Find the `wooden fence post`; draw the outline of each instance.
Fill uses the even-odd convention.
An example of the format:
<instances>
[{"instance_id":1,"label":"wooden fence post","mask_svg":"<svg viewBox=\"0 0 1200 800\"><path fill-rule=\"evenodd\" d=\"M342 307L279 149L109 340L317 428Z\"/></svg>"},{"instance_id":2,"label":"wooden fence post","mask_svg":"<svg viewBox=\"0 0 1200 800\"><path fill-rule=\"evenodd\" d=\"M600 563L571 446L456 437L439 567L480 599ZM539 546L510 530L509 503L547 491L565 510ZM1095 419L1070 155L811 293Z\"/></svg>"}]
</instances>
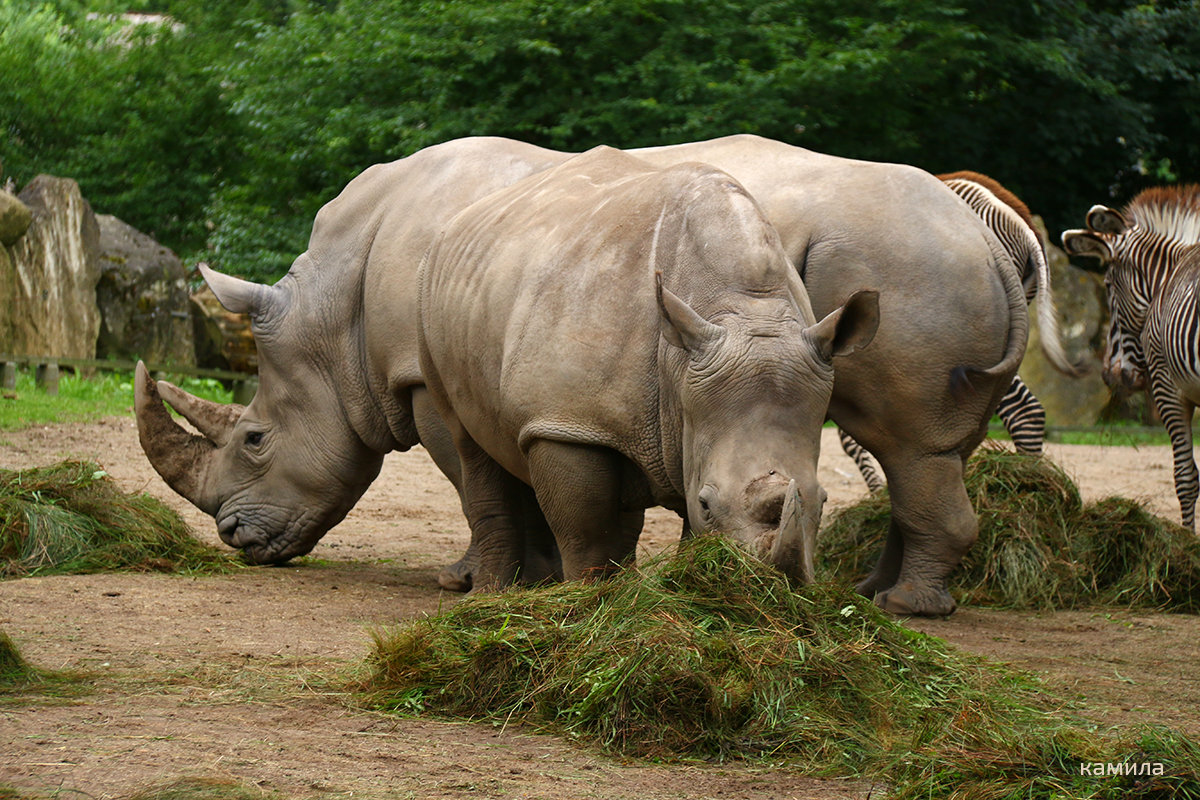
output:
<instances>
[{"instance_id":1,"label":"wooden fence post","mask_svg":"<svg viewBox=\"0 0 1200 800\"><path fill-rule=\"evenodd\" d=\"M49 396L57 396L59 385L59 368L57 362L49 361L51 362L39 364L36 369L36 385L44 389Z\"/></svg>"},{"instance_id":2,"label":"wooden fence post","mask_svg":"<svg viewBox=\"0 0 1200 800\"><path fill-rule=\"evenodd\" d=\"M3 365L2 389L15 389L17 376L17 363L6 360Z\"/></svg>"}]
</instances>

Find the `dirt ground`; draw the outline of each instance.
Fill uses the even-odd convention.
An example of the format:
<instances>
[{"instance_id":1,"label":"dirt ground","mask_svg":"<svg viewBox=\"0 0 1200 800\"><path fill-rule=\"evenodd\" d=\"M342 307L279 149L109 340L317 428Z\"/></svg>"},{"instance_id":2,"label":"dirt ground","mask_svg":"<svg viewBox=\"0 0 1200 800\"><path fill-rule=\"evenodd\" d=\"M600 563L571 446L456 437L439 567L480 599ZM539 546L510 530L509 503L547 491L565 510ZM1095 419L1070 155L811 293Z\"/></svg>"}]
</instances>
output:
<instances>
[{"instance_id":1,"label":"dirt ground","mask_svg":"<svg viewBox=\"0 0 1200 800\"><path fill-rule=\"evenodd\" d=\"M466 798L866 798L874 787L861 783L813 780L784 767L650 763L605 757L581 745L514 726L403 719L354 710L338 689L340 679L359 666L370 645L370 629L441 609L460 599L437 588L436 571L464 550L468 534L453 491L422 451L390 455L378 480L346 520L326 536L306 563L205 578L134 574L34 578L0 582L0 626L37 667L85 672L93 688L80 696L41 701L0 701L0 785L62 797L114 798L182 777L204 776L254 786L289 797ZM1085 714L1106 726L1155 721L1200 735L1200 617L1124 612L1019 613L963 608L949 618L909 623L968 649L1031 670ZM95 459L127 490L146 490L178 509L201 537L219 546L213 522L172 493L152 471L139 447L132 417L93 424L57 426L0 434L0 467L21 468L78 456ZM1067 468L1089 500L1112 494L1143 499L1158 513L1177 519L1168 447L1049 446L1049 456ZM827 430L820 478L830 495L829 510L856 501L866 490ZM648 554L677 539L678 523L671 513L651 511L640 547Z\"/></svg>"}]
</instances>

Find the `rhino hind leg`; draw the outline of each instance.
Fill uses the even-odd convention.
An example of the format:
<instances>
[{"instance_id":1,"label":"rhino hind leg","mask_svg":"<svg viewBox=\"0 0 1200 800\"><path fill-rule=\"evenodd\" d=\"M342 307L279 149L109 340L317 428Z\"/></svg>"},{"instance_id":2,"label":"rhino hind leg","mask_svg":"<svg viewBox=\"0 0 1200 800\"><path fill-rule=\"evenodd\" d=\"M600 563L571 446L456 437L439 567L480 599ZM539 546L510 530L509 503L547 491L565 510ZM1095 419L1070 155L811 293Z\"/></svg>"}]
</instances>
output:
<instances>
[{"instance_id":1,"label":"rhino hind leg","mask_svg":"<svg viewBox=\"0 0 1200 800\"><path fill-rule=\"evenodd\" d=\"M610 449L538 439L531 445L528 452L531 479L541 508L558 544L562 576L568 580L590 577L599 577L633 561L644 518L644 508L621 510L622 457Z\"/></svg>"},{"instance_id":2,"label":"rhino hind leg","mask_svg":"<svg viewBox=\"0 0 1200 800\"><path fill-rule=\"evenodd\" d=\"M471 591L486 591L506 588L516 582L524 557L524 539L521 521L521 491L524 484L505 470L466 435L458 440L462 466L462 500L471 532L471 541L476 550L477 560L471 572Z\"/></svg>"},{"instance_id":3,"label":"rhino hind leg","mask_svg":"<svg viewBox=\"0 0 1200 800\"><path fill-rule=\"evenodd\" d=\"M536 585L562 581L563 577L561 556L551 530L538 504L533 490L527 486L521 497L521 517L520 526L524 540L524 556L518 569L517 582L524 585ZM472 590L474 573L479 567L478 547L473 537L467 550L459 560L443 568L438 575L438 583L445 591L466 592Z\"/></svg>"},{"instance_id":4,"label":"rhino hind leg","mask_svg":"<svg viewBox=\"0 0 1200 800\"><path fill-rule=\"evenodd\" d=\"M900 539L901 553L899 569L892 584L884 585L895 563L880 563L873 574L879 583L863 587L874 592L875 603L888 612L904 615L943 616L952 613L956 605L947 588L948 578L977 539L977 521L963 482L963 458L955 452L913 459L902 468L888 472L892 504L893 533ZM885 558L895 557L895 544L885 549Z\"/></svg>"},{"instance_id":5,"label":"rhino hind leg","mask_svg":"<svg viewBox=\"0 0 1200 800\"><path fill-rule=\"evenodd\" d=\"M448 591L465 593L471 590L473 585L473 577L478 568L478 553L473 540L464 555L457 561L442 568L437 579L439 586Z\"/></svg>"}]
</instances>

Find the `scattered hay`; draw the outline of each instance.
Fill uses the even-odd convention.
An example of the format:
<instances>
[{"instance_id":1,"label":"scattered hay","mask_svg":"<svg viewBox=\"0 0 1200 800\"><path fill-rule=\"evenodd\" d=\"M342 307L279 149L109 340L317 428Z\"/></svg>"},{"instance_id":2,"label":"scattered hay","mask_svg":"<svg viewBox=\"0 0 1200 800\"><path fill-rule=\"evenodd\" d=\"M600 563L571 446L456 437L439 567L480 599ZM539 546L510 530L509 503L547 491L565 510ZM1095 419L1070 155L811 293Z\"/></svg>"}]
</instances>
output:
<instances>
[{"instance_id":1,"label":"scattered hay","mask_svg":"<svg viewBox=\"0 0 1200 800\"><path fill-rule=\"evenodd\" d=\"M817 585L795 593L781 574L720 537L695 537L641 570L629 569L605 582L577 582L468 598L447 613L376 634L369 675L356 687L370 707L409 713L428 711L499 721L520 720L622 753L653 758L783 758L811 773L832 776L874 776L893 785L892 797L944 797L965 787L1000 783L1006 791L985 796L1049 797L1078 781L1080 761L1109 760L1129 749L1062 721L1059 709L1044 710L1033 680L953 650L945 642L898 625L845 587ZM1200 759L1188 751L1175 778L1200 792Z\"/></svg>"},{"instance_id":2,"label":"scattered hay","mask_svg":"<svg viewBox=\"0 0 1200 800\"><path fill-rule=\"evenodd\" d=\"M66 461L50 466L16 471L0 470L0 579L29 575L96 572L115 570L161 571L217 571L233 568L234 560L195 538L178 514L148 494L129 495L121 491L97 463Z\"/></svg>"},{"instance_id":3,"label":"scattered hay","mask_svg":"<svg viewBox=\"0 0 1200 800\"><path fill-rule=\"evenodd\" d=\"M979 539L951 580L951 590L961 603L1009 608L1062 609L1106 605L1200 612L1200 539L1182 527L1147 512L1138 502L1116 497L1085 506L1073 481L1051 460L985 446L969 460L964 480L979 520ZM870 571L880 554L890 521L890 503L885 491L833 515L821 532L819 570L846 580L857 580Z\"/></svg>"},{"instance_id":4,"label":"scattered hay","mask_svg":"<svg viewBox=\"0 0 1200 800\"><path fill-rule=\"evenodd\" d=\"M230 780L215 778L182 778L177 780L144 789L128 796L127 800L270 800L283 797L277 793L255 786L250 786Z\"/></svg>"}]
</instances>

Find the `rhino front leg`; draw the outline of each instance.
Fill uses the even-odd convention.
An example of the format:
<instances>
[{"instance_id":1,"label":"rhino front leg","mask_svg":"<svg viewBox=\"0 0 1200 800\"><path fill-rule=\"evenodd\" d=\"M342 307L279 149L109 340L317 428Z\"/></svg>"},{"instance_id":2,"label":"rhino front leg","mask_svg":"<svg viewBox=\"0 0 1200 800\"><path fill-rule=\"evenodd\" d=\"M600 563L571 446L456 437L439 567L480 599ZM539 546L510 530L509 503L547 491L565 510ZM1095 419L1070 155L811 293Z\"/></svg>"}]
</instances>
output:
<instances>
[{"instance_id":1,"label":"rhino front leg","mask_svg":"<svg viewBox=\"0 0 1200 800\"><path fill-rule=\"evenodd\" d=\"M621 510L621 493L623 458L608 448L539 440L532 444L528 452L530 474L537 500L554 535L561 555L562 576L569 580L606 574L632 561L643 523L644 509Z\"/></svg>"},{"instance_id":2,"label":"rhino front leg","mask_svg":"<svg viewBox=\"0 0 1200 800\"><path fill-rule=\"evenodd\" d=\"M952 613L956 605L947 588L948 578L977 538L977 521L963 482L963 459L956 453L917 458L888 473L892 507L892 527L883 559L895 558L897 545L901 553L899 570L893 583L884 587L887 575L895 566L893 561L881 561L872 575L880 582L873 599L888 612L907 615L942 616ZM892 543L894 536L901 541Z\"/></svg>"}]
</instances>

